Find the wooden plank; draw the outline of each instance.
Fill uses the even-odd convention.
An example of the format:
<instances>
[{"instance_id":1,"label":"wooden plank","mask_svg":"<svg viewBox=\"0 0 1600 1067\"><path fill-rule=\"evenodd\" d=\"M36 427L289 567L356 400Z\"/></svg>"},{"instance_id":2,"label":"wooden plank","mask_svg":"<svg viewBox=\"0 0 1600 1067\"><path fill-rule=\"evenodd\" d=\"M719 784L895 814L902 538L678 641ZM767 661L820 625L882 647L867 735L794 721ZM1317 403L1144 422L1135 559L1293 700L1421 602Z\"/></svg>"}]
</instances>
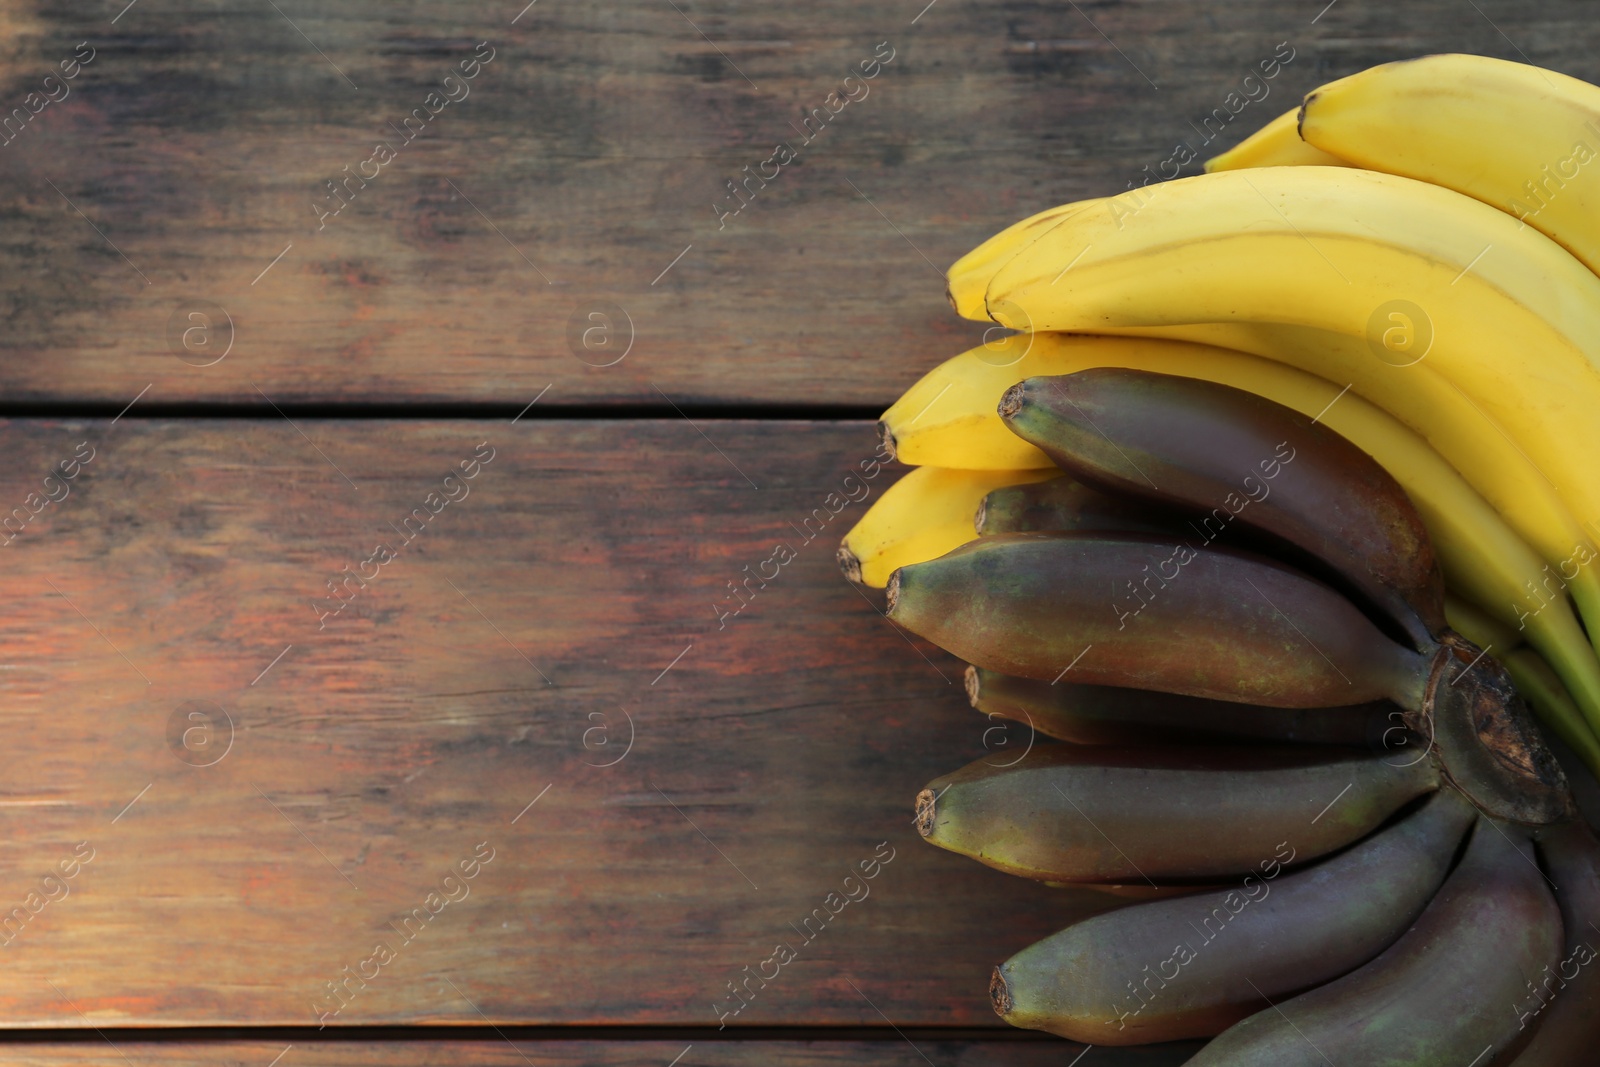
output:
<instances>
[{"instance_id":1,"label":"wooden plank","mask_svg":"<svg viewBox=\"0 0 1600 1067\"><path fill-rule=\"evenodd\" d=\"M196 0L134 5L1 3L0 109L41 108L0 152L0 396L10 401L95 400L116 410L150 386L145 402L490 401L520 405L552 385L545 403L810 403L884 405L934 361L971 345L980 333L945 307L940 270L1002 225L1052 203L1121 191L1190 142L1200 158L1239 139L1320 82L1384 59L1455 49L1529 60L1600 81L1592 11L1580 1L1485 0L1476 12L1450 0L1384 6L1244 0L1228 3L1066 4L840 0L754 7L721 0L603 0L597 4L295 3L222 8ZM1204 144L1201 122L1283 43L1294 52L1260 99ZM94 52L59 104L31 96L82 41ZM454 103L427 102L481 41L494 53ZM797 158L767 165L736 217L726 183L755 175L785 141ZM888 60L868 83L842 82L881 45ZM312 207L342 180L348 205L326 219ZM429 120L409 143L395 129L417 108ZM800 121L820 107L829 120L808 138Z\"/></svg>"},{"instance_id":2,"label":"wooden plank","mask_svg":"<svg viewBox=\"0 0 1600 1067\"><path fill-rule=\"evenodd\" d=\"M1084 1048L1071 1042L990 1042L934 1039L862 1041L825 1040L695 1041L672 1039L624 1040L498 1039L463 1040L349 1041L198 1040L181 1042L131 1041L119 1034L113 1042L8 1043L3 1046L7 1063L20 1067L75 1067L80 1064L181 1065L281 1067L562 1067L651 1064L657 1067L827 1067L868 1062L889 1067L922 1067L925 1063L1002 1067L1058 1067ZM1093 1062L1108 1067L1176 1067L1193 1054L1193 1043L1146 1048L1096 1049Z\"/></svg>"},{"instance_id":3,"label":"wooden plank","mask_svg":"<svg viewBox=\"0 0 1600 1067\"><path fill-rule=\"evenodd\" d=\"M930 778L979 758L1013 759L966 703L951 659L907 640L837 574L832 550L845 529L897 474L873 471L870 424L626 422L140 421L115 422L0 421L0 506L40 509L3 546L6 610L0 618L0 714L11 759L0 797L0 913L8 964L0 970L0 1016L11 1026L220 1025L443 1023L962 1025L1001 1026L986 1002L990 967L1107 899L1035 886L924 845L911 824L912 797ZM729 586L748 569L776 575L735 615ZM49 483L59 503L31 497L63 460L75 480ZM475 454L490 457L469 481L445 476ZM345 580L342 609L323 599L332 580ZM395 555L365 567L381 543ZM781 543L794 558L767 567Z\"/></svg>"}]
</instances>

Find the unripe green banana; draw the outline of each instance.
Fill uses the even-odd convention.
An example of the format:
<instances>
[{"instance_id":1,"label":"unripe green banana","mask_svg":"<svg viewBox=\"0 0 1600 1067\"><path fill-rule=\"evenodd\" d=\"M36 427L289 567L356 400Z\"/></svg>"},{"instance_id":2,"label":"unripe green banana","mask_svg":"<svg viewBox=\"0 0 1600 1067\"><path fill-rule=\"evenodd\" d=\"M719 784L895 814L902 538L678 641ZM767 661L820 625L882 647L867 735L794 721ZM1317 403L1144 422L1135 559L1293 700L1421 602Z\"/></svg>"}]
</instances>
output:
<instances>
[{"instance_id":1,"label":"unripe green banana","mask_svg":"<svg viewBox=\"0 0 1600 1067\"><path fill-rule=\"evenodd\" d=\"M916 827L932 843L1007 872L1054 883L1166 883L1229 878L1273 856L1280 843L1289 843L1298 859L1313 859L1361 838L1409 800L1437 788L1439 778L1431 760L1401 763L1391 758L1301 747L1216 748L1118 748L1039 745L1019 764L999 769L984 759L932 782L917 796Z\"/></svg>"},{"instance_id":2,"label":"unripe green banana","mask_svg":"<svg viewBox=\"0 0 1600 1067\"><path fill-rule=\"evenodd\" d=\"M1235 531L1235 523L1270 535L1301 554L1289 560L1306 569L1314 567L1405 630L1415 647L1424 648L1446 627L1442 580L1423 522L1403 490L1376 461L1328 427L1254 393L1199 379L1121 368L1095 368L1063 376L1028 379L1008 390L998 411L1015 433L1039 448L1069 474L1095 487L1201 513L1196 535L1202 545Z\"/></svg>"},{"instance_id":3,"label":"unripe green banana","mask_svg":"<svg viewBox=\"0 0 1600 1067\"><path fill-rule=\"evenodd\" d=\"M1529 977L1525 994L1515 1008L1520 1026L1533 1029L1532 1040L1512 1062L1513 1067L1564 1067L1593 1061L1600 1044L1600 914L1600 843L1587 825L1576 819L1542 830L1537 846L1555 889L1565 933L1565 947L1559 962L1548 970Z\"/></svg>"},{"instance_id":4,"label":"unripe green banana","mask_svg":"<svg viewBox=\"0 0 1600 1067\"><path fill-rule=\"evenodd\" d=\"M1437 891L1476 812L1455 790L1443 789L1402 820L1336 856L1296 873L1282 874L1281 854L1261 858L1251 873L1228 888L1132 906L1091 917L1028 947L997 968L990 989L997 1013L1016 1026L1043 1030L1093 1045L1137 1044L1215 1035L1259 1009L1263 996L1275 1000L1342 976L1378 955L1404 932Z\"/></svg>"},{"instance_id":5,"label":"unripe green banana","mask_svg":"<svg viewBox=\"0 0 1600 1067\"><path fill-rule=\"evenodd\" d=\"M1386 638L1364 615L1330 588L1270 559L1216 547L1200 550L1138 535L1019 533L980 538L934 560L901 568L889 578L887 617L971 663L1004 673L1052 682L1072 670L1072 680L1282 707L1343 706L1386 698L1405 708L1422 708L1431 660Z\"/></svg>"},{"instance_id":6,"label":"unripe green banana","mask_svg":"<svg viewBox=\"0 0 1600 1067\"><path fill-rule=\"evenodd\" d=\"M1244 738L1273 741L1377 747L1404 729L1400 711L1389 703L1313 709L1271 708L1143 690L1062 682L1052 684L968 666L965 675L966 691L974 707L985 714L1026 723L1039 733L1080 744L1129 745L1236 742Z\"/></svg>"},{"instance_id":7,"label":"unripe green banana","mask_svg":"<svg viewBox=\"0 0 1600 1067\"><path fill-rule=\"evenodd\" d=\"M1143 502L1096 490L1063 475L1045 482L1008 486L991 491L979 506L974 523L978 535L986 536L1001 533L1047 531L1133 532L1170 535L1182 530L1182 524L1175 518L1156 511Z\"/></svg>"},{"instance_id":8,"label":"unripe green banana","mask_svg":"<svg viewBox=\"0 0 1600 1067\"><path fill-rule=\"evenodd\" d=\"M1222 1034L1188 1062L1187 1067L1326 1067L1327 1063L1381 1067L1490 1064L1524 1037L1514 1007L1525 998L1527 979L1560 962L1562 915L1537 865L1512 838L1522 831L1481 816L1462 860L1414 926L1380 956L1345 977L1288 1000L1274 1003Z\"/></svg>"}]
</instances>

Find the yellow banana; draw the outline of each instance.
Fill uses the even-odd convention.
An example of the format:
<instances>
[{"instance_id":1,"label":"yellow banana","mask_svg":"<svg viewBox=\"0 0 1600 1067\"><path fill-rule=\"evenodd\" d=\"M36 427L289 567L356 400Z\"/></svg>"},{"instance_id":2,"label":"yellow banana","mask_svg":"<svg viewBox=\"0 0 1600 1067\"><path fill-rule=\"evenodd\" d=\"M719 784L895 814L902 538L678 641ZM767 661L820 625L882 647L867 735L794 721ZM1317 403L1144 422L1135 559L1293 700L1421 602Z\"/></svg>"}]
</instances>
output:
<instances>
[{"instance_id":1,"label":"yellow banana","mask_svg":"<svg viewBox=\"0 0 1600 1067\"><path fill-rule=\"evenodd\" d=\"M1207 160L1204 165L1206 172L1213 172L1272 166L1353 166L1344 160L1301 139L1297 128L1299 112L1298 107L1281 115L1233 148Z\"/></svg>"},{"instance_id":2,"label":"yellow banana","mask_svg":"<svg viewBox=\"0 0 1600 1067\"><path fill-rule=\"evenodd\" d=\"M1099 202L1094 199L1050 208L1015 223L991 237L957 260L947 271L947 296L953 308L964 317L986 320L983 308L985 290L995 271L1014 254L1067 214L1082 210Z\"/></svg>"},{"instance_id":3,"label":"yellow banana","mask_svg":"<svg viewBox=\"0 0 1600 1067\"><path fill-rule=\"evenodd\" d=\"M987 322L989 315L984 308L984 296L995 273L1017 253L1033 243L1069 215L1106 205L1107 217L1116 221L1129 218L1151 194L1145 190L1133 189L1120 196L1077 201L1031 215L1005 228L952 264L946 274L946 296L958 316Z\"/></svg>"},{"instance_id":4,"label":"yellow banana","mask_svg":"<svg viewBox=\"0 0 1600 1067\"><path fill-rule=\"evenodd\" d=\"M1205 345L1149 339L1120 346L1085 337L1034 337L1035 349L1067 355L1067 370L1027 369L1022 362L1000 370L984 360L984 349L971 350L935 369L941 380L938 423L913 437L924 454L948 455L980 450L1004 425L995 409L996 392L1032 374L1067 373L1093 366L1117 366L1203 379L1253 392L1318 419L1373 457L1406 490L1429 532L1448 584L1471 600L1489 606L1500 623L1520 630L1550 660L1595 723L1600 723L1600 664L1564 597L1530 600L1523 586L1544 576L1543 561L1429 444L1378 407L1332 383L1280 363ZM1007 456L1032 466L1034 461L1020 450ZM1020 347L1025 337L1008 339Z\"/></svg>"},{"instance_id":5,"label":"yellow banana","mask_svg":"<svg viewBox=\"0 0 1600 1067\"><path fill-rule=\"evenodd\" d=\"M1415 178L1463 193L1512 215L1560 243L1592 270L1600 271L1600 175L1600 100L1600 87L1539 67L1476 55L1445 54L1380 65L1320 87L1305 98L1301 135L1311 144L1367 168Z\"/></svg>"},{"instance_id":6,"label":"yellow banana","mask_svg":"<svg viewBox=\"0 0 1600 1067\"><path fill-rule=\"evenodd\" d=\"M1059 474L1059 470L952 470L934 467L917 467L886 490L842 540L837 556L847 578L882 589L896 568L935 559L977 537L974 519L979 505L992 490L1006 486L1044 480Z\"/></svg>"},{"instance_id":7,"label":"yellow banana","mask_svg":"<svg viewBox=\"0 0 1600 1067\"><path fill-rule=\"evenodd\" d=\"M1019 221L994 235L955 262L947 271L947 294L953 308L964 317L987 322L983 299L989 282L997 270L1016 253L1068 214L1103 204L1113 221L1129 219L1151 198L1159 195L1164 183L1155 183L1126 191L1113 197L1081 201L1050 208ZM1207 172L1282 165L1354 166L1347 162L1302 140L1297 131L1298 107L1279 116L1237 146L1205 162Z\"/></svg>"}]
</instances>

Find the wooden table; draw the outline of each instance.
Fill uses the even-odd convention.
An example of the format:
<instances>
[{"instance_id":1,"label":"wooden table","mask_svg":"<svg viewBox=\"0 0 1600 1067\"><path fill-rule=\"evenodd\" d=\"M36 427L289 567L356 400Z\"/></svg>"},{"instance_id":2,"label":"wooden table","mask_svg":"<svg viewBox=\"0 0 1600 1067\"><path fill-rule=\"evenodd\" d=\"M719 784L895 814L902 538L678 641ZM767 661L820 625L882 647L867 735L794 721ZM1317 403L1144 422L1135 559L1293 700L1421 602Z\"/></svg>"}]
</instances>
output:
<instances>
[{"instance_id":1,"label":"wooden table","mask_svg":"<svg viewBox=\"0 0 1600 1067\"><path fill-rule=\"evenodd\" d=\"M7 1063L574 1064L1065 1063L1082 1048L1003 1027L984 995L991 965L1107 900L1033 886L922 845L911 825L911 799L926 781L1007 741L966 706L952 659L898 632L835 570L833 546L900 468L873 468L873 416L926 368L981 336L945 307L941 268L989 232L1052 203L1123 189L1187 140L1205 156L1267 121L1319 82L1388 58L1444 49L1489 52L1600 80L1592 17L1578 2L1102 4L824 2L801 7L694 2L446 4L0 3L6 144L0 145L0 284L5 611L0 620L0 707L11 757L0 805L0 1000ZM1270 93L1206 147L1195 128L1255 64L1289 48ZM1179 1064L1191 1046L1089 1053L1092 1064ZM795 557L748 602L730 591L782 543ZM769 982L744 983L783 944L796 956ZM839 501L852 471L869 497Z\"/></svg>"}]
</instances>

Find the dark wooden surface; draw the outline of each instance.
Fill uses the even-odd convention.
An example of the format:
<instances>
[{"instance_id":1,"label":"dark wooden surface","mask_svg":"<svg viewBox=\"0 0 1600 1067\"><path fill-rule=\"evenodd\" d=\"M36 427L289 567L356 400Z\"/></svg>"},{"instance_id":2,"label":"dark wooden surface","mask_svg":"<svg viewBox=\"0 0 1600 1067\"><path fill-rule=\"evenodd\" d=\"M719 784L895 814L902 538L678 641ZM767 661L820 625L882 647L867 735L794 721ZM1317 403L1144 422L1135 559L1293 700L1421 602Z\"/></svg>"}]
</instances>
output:
<instances>
[{"instance_id":1,"label":"dark wooden surface","mask_svg":"<svg viewBox=\"0 0 1600 1067\"><path fill-rule=\"evenodd\" d=\"M831 0L798 6L705 0L464 4L139 2L113 22L121 1L6 2L0 105L14 107L82 40L97 51L60 104L48 104L0 154L0 397L123 405L150 385L146 402L485 401L521 405L552 383L547 403L819 403L883 406L933 361L965 348L979 333L946 308L940 271L997 228L1049 204L1119 191L1189 142L1204 156L1263 124L1320 82L1387 58L1462 49L1539 62L1579 77L1600 78L1593 8L1579 0L1374 5L1345 0L1043 4L1027 0ZM311 203L354 167L483 40L496 58L321 231ZM722 229L712 206L730 180L767 159L882 41L895 57ZM626 311L634 342L626 360L604 370L578 361L568 346L568 321L608 305ZM210 305L227 312L235 345L221 364L192 368L169 350L168 325ZM1195 129L1283 41L1295 56L1209 146ZM190 360L209 360L229 331L219 318L211 345ZM630 331L618 316L614 347L587 357L602 363Z\"/></svg>"},{"instance_id":2,"label":"dark wooden surface","mask_svg":"<svg viewBox=\"0 0 1600 1067\"><path fill-rule=\"evenodd\" d=\"M96 855L2 950L0 1017L13 1026L318 1023L314 1002L385 940L397 956L328 1023L666 1023L714 1027L738 1003L727 988L787 943L799 954L730 1024L997 1024L985 996L990 967L1107 898L1032 886L923 844L911 824L913 796L931 778L978 758L1012 759L965 700L956 663L933 648L912 645L837 573L833 546L863 507L833 496L876 446L869 424L716 423L703 435L684 421L317 421L300 434L287 421L135 421L16 422L0 428L0 499L21 504L49 467L87 440L96 451L62 502L49 504L4 548L7 608L0 620L0 701L11 760L0 798L0 914L21 903L48 870L86 839ZM484 841L496 857L408 944L393 927ZM393 529L486 440L495 456L407 546ZM319 619L326 582L382 544L398 553L339 613ZM782 543L796 555L741 613L721 619L715 606ZM214 766L191 766L222 751L223 726L174 741L169 728L192 701L223 710L232 722L232 747ZM893 857L819 932L802 921L874 853ZM877 494L894 471L858 484Z\"/></svg>"},{"instance_id":3,"label":"dark wooden surface","mask_svg":"<svg viewBox=\"0 0 1600 1067\"><path fill-rule=\"evenodd\" d=\"M990 232L1041 207L1137 183L1185 141L1202 157L1235 142L1322 81L1386 59L1445 49L1486 52L1600 79L1592 8L1579 0L1365 5L1349 0L1057 4L906 0L786 5L669 0L378 4L0 0L0 117L42 107L0 151L0 410L63 416L0 424L0 514L39 509L1 555L0 708L10 760L0 791L0 917L56 891L42 877L87 840L95 856L0 949L0 1027L65 1032L0 1049L5 1063L208 1063L295 1064L640 1063L732 1063L1069 1063L1077 1045L895 1036L893 1026L999 1027L984 996L989 966L1105 900L1032 886L922 845L910 825L910 799L927 779L985 754L985 722L964 706L950 660L897 634L833 569L833 543L867 505L850 502L811 543L796 529L874 449L868 423L735 422L759 407L871 410L981 334L946 308L940 270ZM475 1039L283 1039L265 1028L316 1024L315 1001L483 841L496 857L329 1025L446 1023ZM883 1041L705 1038L742 976L886 840L896 857L731 1023L870 1027ZM497 458L323 628L313 604L486 439ZM352 168L484 40L494 59L321 230L311 205ZM1285 41L1295 52L1270 89L1208 145L1194 127ZM895 57L808 145L794 127L883 42ZM553 1040L545 1030L501 1042L490 1025L688 1026L686 1038ZM713 202L782 140L799 156L720 229ZM186 744L173 718L199 706L228 713L233 746L211 767ZM261 1027L250 1036L104 1042L84 1027ZM784 541L797 555L737 617L728 590ZM85 440L98 451L62 501L42 506L43 476ZM83 42L95 52L59 103L28 96ZM1094 1050L1085 1064L1176 1064L1183 1050ZM417 421L338 420L365 404L409 405ZM665 413L667 421L551 418L577 405L587 414ZM190 401L262 419L194 421ZM691 426L670 405L701 407Z\"/></svg>"}]
</instances>

